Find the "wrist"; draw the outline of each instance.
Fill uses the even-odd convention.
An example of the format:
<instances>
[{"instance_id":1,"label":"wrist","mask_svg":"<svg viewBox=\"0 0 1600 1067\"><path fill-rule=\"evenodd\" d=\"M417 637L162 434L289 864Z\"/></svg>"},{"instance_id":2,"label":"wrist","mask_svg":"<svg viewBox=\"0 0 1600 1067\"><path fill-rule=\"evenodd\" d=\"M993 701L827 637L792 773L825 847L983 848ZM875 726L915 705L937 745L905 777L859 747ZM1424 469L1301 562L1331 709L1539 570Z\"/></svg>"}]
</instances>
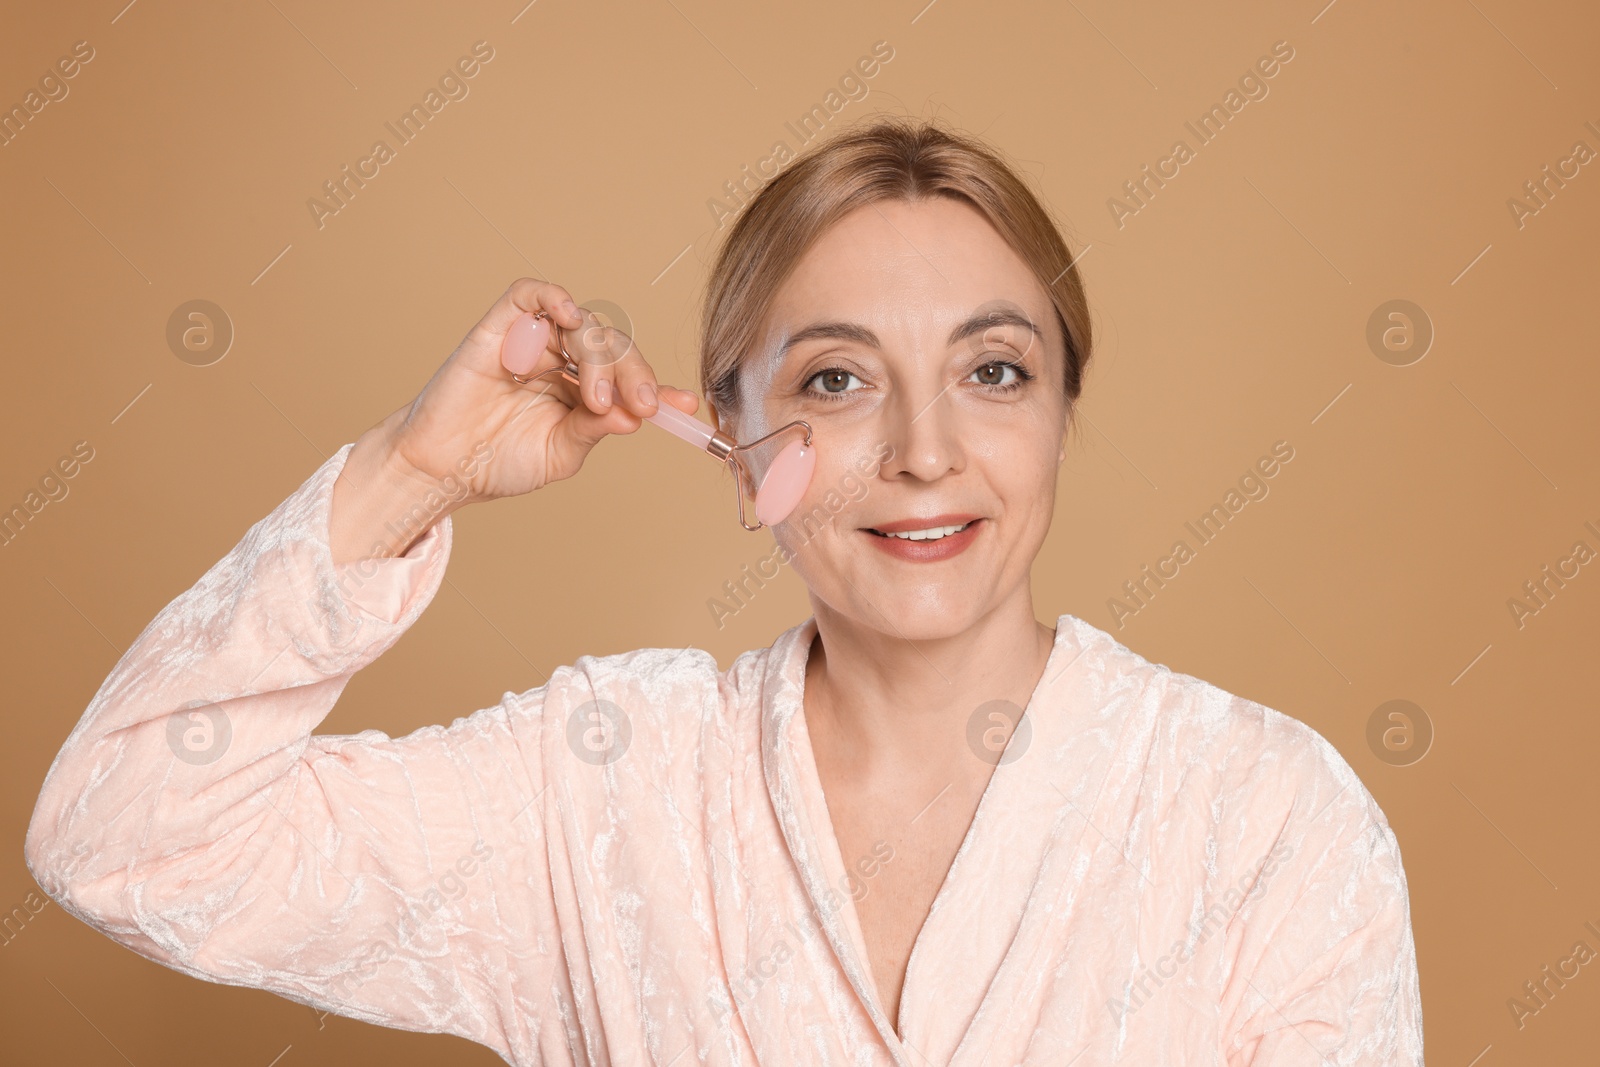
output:
<instances>
[{"instance_id":1,"label":"wrist","mask_svg":"<svg viewBox=\"0 0 1600 1067\"><path fill-rule=\"evenodd\" d=\"M389 419L364 432L351 448L333 491L329 538L334 561L340 563L363 558L403 556L422 535L454 511L462 503L457 494L448 493L435 481L408 464L393 446L393 430Z\"/></svg>"}]
</instances>

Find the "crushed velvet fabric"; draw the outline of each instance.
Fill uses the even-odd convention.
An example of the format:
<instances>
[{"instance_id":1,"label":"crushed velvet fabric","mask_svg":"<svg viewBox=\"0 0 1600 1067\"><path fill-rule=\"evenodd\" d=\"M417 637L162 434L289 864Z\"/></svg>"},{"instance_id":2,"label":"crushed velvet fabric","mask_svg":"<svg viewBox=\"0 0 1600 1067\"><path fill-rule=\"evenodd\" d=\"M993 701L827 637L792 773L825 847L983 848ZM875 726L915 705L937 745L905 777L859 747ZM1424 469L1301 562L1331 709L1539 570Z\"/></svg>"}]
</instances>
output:
<instances>
[{"instance_id":1,"label":"crushed velvet fabric","mask_svg":"<svg viewBox=\"0 0 1600 1067\"><path fill-rule=\"evenodd\" d=\"M1394 832L1360 779L1321 734L1292 718L1142 658L1078 617L1061 615L1049 664L993 777L911 954L897 1027L880 1009L851 895L863 870L840 857L809 745L800 697L816 623L810 618L721 671L705 650L652 648L578 661L495 706L394 739L379 731L312 736L352 676L390 647L432 601L450 556L451 521L436 523L404 558L334 565L326 539L332 486L351 447L348 443L152 621L113 668L49 769L28 831L25 858L40 886L74 916L143 956L203 980L261 988L307 1005L389 1027L461 1035L518 1064L1156 1065L1421 1065L1421 1007L1405 877Z\"/></svg>"}]
</instances>

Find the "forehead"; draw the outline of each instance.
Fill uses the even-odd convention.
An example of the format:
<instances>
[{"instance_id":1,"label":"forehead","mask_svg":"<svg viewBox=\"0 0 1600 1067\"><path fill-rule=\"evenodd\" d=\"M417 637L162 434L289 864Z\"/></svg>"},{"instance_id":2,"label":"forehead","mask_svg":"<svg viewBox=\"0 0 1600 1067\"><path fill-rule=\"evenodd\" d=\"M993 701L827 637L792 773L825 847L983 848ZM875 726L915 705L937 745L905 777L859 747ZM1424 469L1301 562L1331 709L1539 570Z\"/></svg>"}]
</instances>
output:
<instances>
[{"instance_id":1,"label":"forehead","mask_svg":"<svg viewBox=\"0 0 1600 1067\"><path fill-rule=\"evenodd\" d=\"M766 318L765 350L773 353L786 335L818 318L833 318L867 324L882 336L896 332L947 331L954 322L997 300L1017 305L1045 329L1051 317L1048 294L1028 266L976 209L961 201L940 197L919 202L881 201L855 209L828 229L806 252L774 298Z\"/></svg>"}]
</instances>

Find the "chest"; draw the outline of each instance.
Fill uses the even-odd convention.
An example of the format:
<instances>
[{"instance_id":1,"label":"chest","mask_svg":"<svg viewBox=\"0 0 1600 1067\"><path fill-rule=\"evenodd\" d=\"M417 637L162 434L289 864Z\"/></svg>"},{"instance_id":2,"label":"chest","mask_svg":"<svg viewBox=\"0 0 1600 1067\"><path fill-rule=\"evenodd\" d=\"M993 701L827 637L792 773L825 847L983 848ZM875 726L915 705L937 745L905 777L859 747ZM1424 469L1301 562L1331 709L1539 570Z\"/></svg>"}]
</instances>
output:
<instances>
[{"instance_id":1,"label":"chest","mask_svg":"<svg viewBox=\"0 0 1600 1067\"><path fill-rule=\"evenodd\" d=\"M897 1017L900 994L913 948L971 824L984 782L950 781L941 786L924 783L919 787L869 789L844 779L829 781L825 776L823 784L845 874L845 889L856 913L881 1005L892 1020Z\"/></svg>"}]
</instances>

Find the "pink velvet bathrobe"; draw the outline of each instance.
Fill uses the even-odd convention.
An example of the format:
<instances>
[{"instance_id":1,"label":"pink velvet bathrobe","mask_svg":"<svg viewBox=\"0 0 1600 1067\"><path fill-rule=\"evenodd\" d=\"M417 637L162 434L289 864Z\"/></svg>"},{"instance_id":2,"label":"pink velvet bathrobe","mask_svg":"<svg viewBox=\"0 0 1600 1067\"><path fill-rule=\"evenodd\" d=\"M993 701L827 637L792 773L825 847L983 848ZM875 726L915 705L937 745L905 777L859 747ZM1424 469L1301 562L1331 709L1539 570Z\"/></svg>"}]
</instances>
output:
<instances>
[{"instance_id":1,"label":"pink velvet bathrobe","mask_svg":"<svg viewBox=\"0 0 1600 1067\"><path fill-rule=\"evenodd\" d=\"M345 445L152 622L115 666L50 768L27 834L26 861L42 887L73 915L146 957L203 980L262 988L313 1007L391 1027L463 1035L515 1064L1012 1065L1421 1065L1421 1010L1406 883L1395 835L1367 789L1328 741L1299 721L1142 658L1084 620L1062 614L1049 662L913 947L897 1021L880 1009L852 896L867 891L885 856L841 857L803 723L802 686L815 623L809 619L723 670L701 649L650 649L576 661L541 686L454 721L406 734L313 735L354 673L380 657L425 610L443 578L452 540L447 518L398 559L334 565L327 542L331 490L351 446Z\"/></svg>"}]
</instances>

